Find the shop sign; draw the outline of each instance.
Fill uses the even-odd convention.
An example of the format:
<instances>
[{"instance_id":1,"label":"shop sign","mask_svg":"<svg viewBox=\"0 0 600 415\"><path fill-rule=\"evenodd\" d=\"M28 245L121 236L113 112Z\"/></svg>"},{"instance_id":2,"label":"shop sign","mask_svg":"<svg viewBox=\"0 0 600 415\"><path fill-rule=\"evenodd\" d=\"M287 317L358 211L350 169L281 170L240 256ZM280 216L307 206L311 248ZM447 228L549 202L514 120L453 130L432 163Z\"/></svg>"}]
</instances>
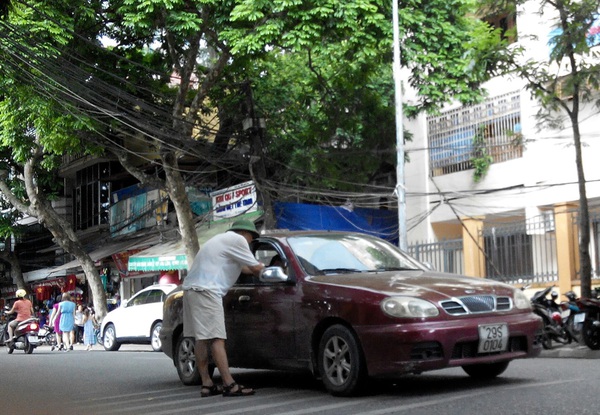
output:
<instances>
[{"instance_id":1,"label":"shop sign","mask_svg":"<svg viewBox=\"0 0 600 415\"><path fill-rule=\"evenodd\" d=\"M143 271L168 270L187 269L187 257L184 255L171 255L167 256L141 257L130 257L128 265L130 270Z\"/></svg>"},{"instance_id":2,"label":"shop sign","mask_svg":"<svg viewBox=\"0 0 600 415\"><path fill-rule=\"evenodd\" d=\"M210 195L212 199L213 211L213 220L217 220L239 216L245 213L257 211L257 197L256 188L253 181L248 181L235 186L213 192Z\"/></svg>"}]
</instances>

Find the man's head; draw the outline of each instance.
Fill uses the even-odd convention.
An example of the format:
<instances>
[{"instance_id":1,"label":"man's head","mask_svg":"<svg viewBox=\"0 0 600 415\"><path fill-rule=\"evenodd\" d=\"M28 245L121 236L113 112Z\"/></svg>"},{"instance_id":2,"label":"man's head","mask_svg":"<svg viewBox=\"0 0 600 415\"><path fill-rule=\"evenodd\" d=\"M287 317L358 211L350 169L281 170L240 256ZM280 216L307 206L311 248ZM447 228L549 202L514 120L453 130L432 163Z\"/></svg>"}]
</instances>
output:
<instances>
[{"instance_id":1,"label":"man's head","mask_svg":"<svg viewBox=\"0 0 600 415\"><path fill-rule=\"evenodd\" d=\"M248 220L238 220L233 223L230 228L231 231L236 231L242 233L244 232L250 234L252 239L258 238L259 234L254 223Z\"/></svg>"}]
</instances>

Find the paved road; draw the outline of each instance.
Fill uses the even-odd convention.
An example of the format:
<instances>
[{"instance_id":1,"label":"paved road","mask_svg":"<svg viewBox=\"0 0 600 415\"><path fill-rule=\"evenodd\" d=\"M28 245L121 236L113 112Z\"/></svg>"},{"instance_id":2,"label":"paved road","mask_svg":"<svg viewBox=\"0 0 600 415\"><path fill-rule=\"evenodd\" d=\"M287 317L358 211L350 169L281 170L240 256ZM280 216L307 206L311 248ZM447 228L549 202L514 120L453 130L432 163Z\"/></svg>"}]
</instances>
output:
<instances>
[{"instance_id":1,"label":"paved road","mask_svg":"<svg viewBox=\"0 0 600 415\"><path fill-rule=\"evenodd\" d=\"M596 363L588 358L572 359L568 358L558 359L541 358L513 362L502 376L490 382L474 381L458 368L403 377L393 382L375 383L366 395L354 398L338 398L327 394L319 383L310 377L270 371L233 370L237 381L257 388L256 396L243 398L199 397L199 387L184 387L179 381L173 364L164 354L152 352L149 346L123 346L119 352L106 352L99 348L87 353L81 345L73 352L52 352L44 345L29 356L19 351L9 356L0 348L0 379L0 415L90 415L117 414L130 415L145 414L220 414L293 415L313 414L334 415L371 415L394 414L419 415L488 415L537 414L556 415L570 413L581 415L598 415L595 399L600 378ZM577 352L562 348L543 352L546 356Z\"/></svg>"}]
</instances>

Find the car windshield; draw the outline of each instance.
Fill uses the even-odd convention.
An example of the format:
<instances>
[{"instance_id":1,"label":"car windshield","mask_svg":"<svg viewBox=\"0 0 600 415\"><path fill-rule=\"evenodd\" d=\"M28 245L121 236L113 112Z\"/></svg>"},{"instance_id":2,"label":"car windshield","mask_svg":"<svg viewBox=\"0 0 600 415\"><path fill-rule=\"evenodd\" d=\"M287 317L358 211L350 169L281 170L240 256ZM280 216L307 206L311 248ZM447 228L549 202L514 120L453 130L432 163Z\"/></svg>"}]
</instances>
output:
<instances>
[{"instance_id":1,"label":"car windshield","mask_svg":"<svg viewBox=\"0 0 600 415\"><path fill-rule=\"evenodd\" d=\"M414 259L403 253L395 246L383 240L368 235L350 234L333 234L329 235L309 235L297 236L289 238L289 244L307 272L313 274L347 273L352 272L372 272L394 270L411 270L424 269L424 267Z\"/></svg>"}]
</instances>

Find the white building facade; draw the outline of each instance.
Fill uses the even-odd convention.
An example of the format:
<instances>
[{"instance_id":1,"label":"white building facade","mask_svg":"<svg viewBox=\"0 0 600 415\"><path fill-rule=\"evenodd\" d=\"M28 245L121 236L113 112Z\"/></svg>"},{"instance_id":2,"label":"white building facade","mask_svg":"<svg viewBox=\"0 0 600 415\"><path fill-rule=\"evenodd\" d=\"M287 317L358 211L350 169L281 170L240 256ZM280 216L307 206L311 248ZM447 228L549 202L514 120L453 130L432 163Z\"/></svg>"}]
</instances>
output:
<instances>
[{"instance_id":1,"label":"white building facade","mask_svg":"<svg viewBox=\"0 0 600 415\"><path fill-rule=\"evenodd\" d=\"M404 146L410 160L405 166L406 210L409 247L446 240L463 239L463 269L443 269L484 277L492 276L510 282L541 284L556 284L562 290L577 289L578 270L577 231L572 225L577 222L579 201L578 179L572 128L567 118L561 129L552 129L535 118L540 106L525 88L525 82L515 77L506 76L493 79L484 86L488 97L483 103L468 108L458 105L448 106L438 115L422 115L415 119L405 121L405 128L413 133L413 140ZM596 213L600 204L600 113L592 104L586 104L580 114L580 125L587 196L590 210L592 241L591 252L595 278L598 269L598 222ZM554 29L551 15L539 15L539 3L532 1L519 8L516 18L517 43L525 48L524 58L548 61L551 48L549 41ZM492 162L486 174L477 181L474 176L473 159L477 157L477 138L484 144L486 154ZM455 254L446 252L444 263ZM409 94L404 99L418 99Z\"/></svg>"}]
</instances>

